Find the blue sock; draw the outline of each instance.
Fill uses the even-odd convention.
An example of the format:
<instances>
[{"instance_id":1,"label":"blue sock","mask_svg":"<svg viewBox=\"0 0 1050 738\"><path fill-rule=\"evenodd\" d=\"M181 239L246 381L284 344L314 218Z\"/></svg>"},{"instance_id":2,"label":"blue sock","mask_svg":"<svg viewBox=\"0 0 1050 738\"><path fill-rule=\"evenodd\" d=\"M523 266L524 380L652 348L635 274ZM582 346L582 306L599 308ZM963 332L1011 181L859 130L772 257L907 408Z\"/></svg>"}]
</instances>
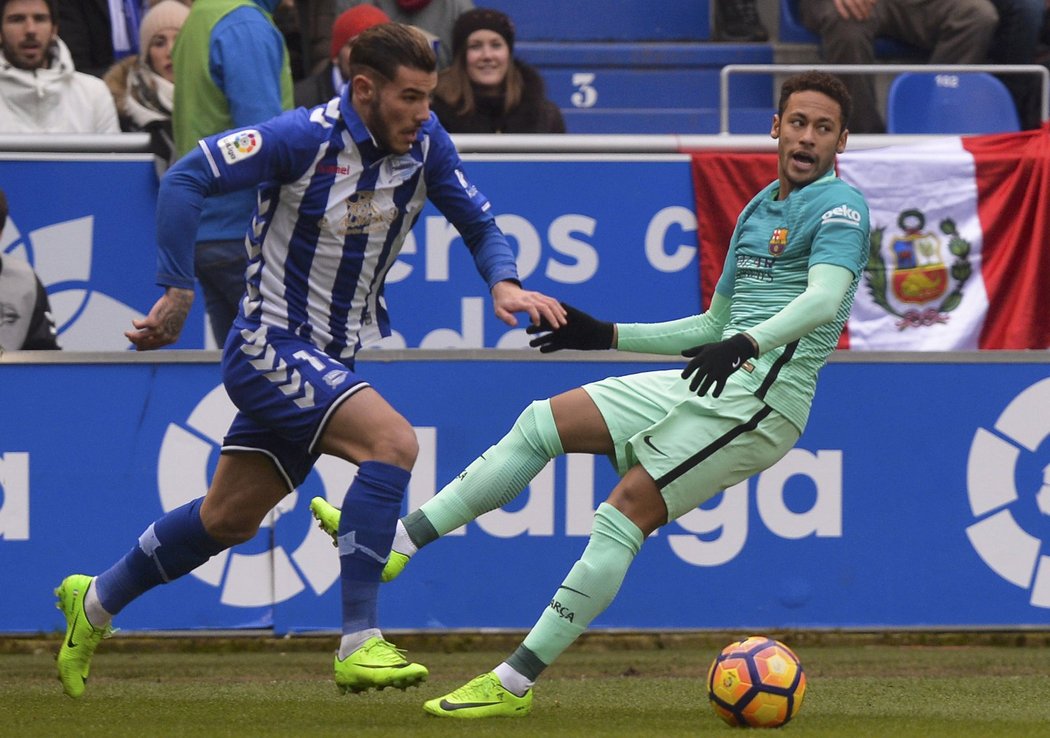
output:
<instances>
[{"instance_id":1,"label":"blue sock","mask_svg":"<svg viewBox=\"0 0 1050 738\"><path fill-rule=\"evenodd\" d=\"M199 498L167 513L149 526L140 537L137 545L115 564L95 579L96 593L104 609L114 616L134 599L154 586L171 581L193 570L228 546L215 541L205 530L198 511L204 498Z\"/></svg>"},{"instance_id":2,"label":"blue sock","mask_svg":"<svg viewBox=\"0 0 1050 738\"><path fill-rule=\"evenodd\" d=\"M402 500L410 478L410 472L383 462L369 461L361 464L357 476L349 488L343 503L338 533L338 546L341 568L343 634L377 627L377 597L381 573L390 551L396 524L401 511Z\"/></svg>"}]
</instances>

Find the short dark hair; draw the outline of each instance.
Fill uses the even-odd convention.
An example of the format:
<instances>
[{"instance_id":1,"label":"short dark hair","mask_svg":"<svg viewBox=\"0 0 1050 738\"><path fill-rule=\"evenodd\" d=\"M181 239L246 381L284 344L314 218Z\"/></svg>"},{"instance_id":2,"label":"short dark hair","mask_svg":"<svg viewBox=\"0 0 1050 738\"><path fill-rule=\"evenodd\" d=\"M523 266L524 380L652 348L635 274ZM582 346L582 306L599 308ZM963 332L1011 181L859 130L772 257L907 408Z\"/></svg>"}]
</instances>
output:
<instances>
[{"instance_id":1,"label":"short dark hair","mask_svg":"<svg viewBox=\"0 0 1050 738\"><path fill-rule=\"evenodd\" d=\"M437 64L435 53L430 41L418 30L407 25L392 22L377 25L367 29L356 37L352 46L349 61L351 76L373 70L388 80L396 78L398 67L403 66L425 72L435 72Z\"/></svg>"},{"instance_id":2,"label":"short dark hair","mask_svg":"<svg viewBox=\"0 0 1050 738\"><path fill-rule=\"evenodd\" d=\"M58 24L57 0L44 0L44 1L48 8L53 26ZM6 6L13 0L0 0L0 17L2 17L6 10Z\"/></svg>"},{"instance_id":3,"label":"short dark hair","mask_svg":"<svg viewBox=\"0 0 1050 738\"><path fill-rule=\"evenodd\" d=\"M778 105L778 115L783 116L789 96L795 93L809 90L819 92L826 95L837 102L840 106L842 129L847 130L852 106L851 97L844 83L838 77L816 70L811 70L788 78L782 85Z\"/></svg>"}]
</instances>

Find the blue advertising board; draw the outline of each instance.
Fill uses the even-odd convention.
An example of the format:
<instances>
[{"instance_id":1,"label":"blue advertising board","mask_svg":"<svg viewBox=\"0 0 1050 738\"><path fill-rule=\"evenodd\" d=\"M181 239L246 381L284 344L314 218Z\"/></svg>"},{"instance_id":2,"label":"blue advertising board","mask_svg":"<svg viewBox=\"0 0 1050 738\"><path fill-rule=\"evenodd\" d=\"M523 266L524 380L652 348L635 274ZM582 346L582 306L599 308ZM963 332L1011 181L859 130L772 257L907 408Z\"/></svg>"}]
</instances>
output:
<instances>
[{"instance_id":1,"label":"blue advertising board","mask_svg":"<svg viewBox=\"0 0 1050 738\"><path fill-rule=\"evenodd\" d=\"M0 238L0 254L26 259L35 269L47 291L63 349L121 351L131 346L122 333L131 328L131 320L145 316L161 293L155 282L157 260L155 218L158 185L152 155L39 154L35 155L5 154L0 160L0 179L10 207L8 221ZM203 299L197 299L188 320L180 343L184 348L203 348L205 331Z\"/></svg>"},{"instance_id":2,"label":"blue advertising board","mask_svg":"<svg viewBox=\"0 0 1050 738\"><path fill-rule=\"evenodd\" d=\"M1050 619L1050 364L1044 356L1018 355L913 355L840 357L824 370L809 426L787 458L660 530L642 548L616 600L593 624L598 628L726 629L1046 627ZM63 627L49 591L69 572L97 573L126 552L152 519L205 491L232 408L220 382L214 353L178 352L167 355L64 356L52 363L21 353L0 359L0 563L0 632L52 631ZM617 481L606 459L573 455L553 461L518 499L424 549L399 579L381 589L380 619L388 629L525 628L531 626L586 543L593 511ZM338 505L355 470L347 463L325 459L301 488L279 505L253 542L234 548L179 581L151 592L124 610L116 624L128 630L269 627L280 633L339 628L338 561L330 542L309 518L308 499L320 494ZM366 352L358 368L415 426L421 447L405 507L416 508L503 434L528 402L604 376L675 366L625 355L548 357L504 351L470 352Z\"/></svg>"},{"instance_id":3,"label":"blue advertising board","mask_svg":"<svg viewBox=\"0 0 1050 738\"><path fill-rule=\"evenodd\" d=\"M696 216L688 156L484 156L466 157L468 174L491 201L499 223L516 249L519 272L526 286L587 309L603 309L608 319L665 320L696 312L700 305ZM155 207L157 185L151 157L131 155L8 155L0 160L0 178L10 203L10 220L0 240L0 253L26 258L35 267L48 292L59 329L59 343L64 349L106 351L128 349L124 334L133 319L146 315L161 293L155 281L156 248ZM428 203L388 276L386 296L396 334L383 342L385 348L518 348L525 344L524 331L512 329L494 317L488 292L456 230ZM204 320L203 299L197 299L176 349L213 348Z\"/></svg>"}]
</instances>

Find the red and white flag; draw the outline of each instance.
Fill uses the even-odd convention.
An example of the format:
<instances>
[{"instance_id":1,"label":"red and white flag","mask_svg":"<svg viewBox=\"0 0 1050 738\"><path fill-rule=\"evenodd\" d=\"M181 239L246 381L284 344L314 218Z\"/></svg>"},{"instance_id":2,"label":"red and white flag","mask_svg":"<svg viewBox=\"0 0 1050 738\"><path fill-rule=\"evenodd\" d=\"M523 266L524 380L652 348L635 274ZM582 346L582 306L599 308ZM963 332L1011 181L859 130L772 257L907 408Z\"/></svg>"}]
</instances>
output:
<instances>
[{"instance_id":1,"label":"red and white flag","mask_svg":"<svg viewBox=\"0 0 1050 738\"><path fill-rule=\"evenodd\" d=\"M1050 343L1050 128L1013 134L937 139L922 144L847 152L838 158L838 175L864 193L871 212L870 255L840 347L867 350L1047 349ZM748 200L739 198L743 190L754 192L775 177L776 155L706 152L693 155L700 228L702 292L706 303L718 278L732 226L723 229Z\"/></svg>"}]
</instances>

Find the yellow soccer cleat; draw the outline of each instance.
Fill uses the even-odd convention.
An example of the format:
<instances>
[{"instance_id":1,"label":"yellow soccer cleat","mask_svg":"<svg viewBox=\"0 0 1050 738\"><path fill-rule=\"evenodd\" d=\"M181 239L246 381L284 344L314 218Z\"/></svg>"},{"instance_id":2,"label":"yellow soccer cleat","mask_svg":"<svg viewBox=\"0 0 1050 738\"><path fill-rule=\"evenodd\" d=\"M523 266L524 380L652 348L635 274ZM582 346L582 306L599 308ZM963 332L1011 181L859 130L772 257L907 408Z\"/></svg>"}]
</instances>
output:
<instances>
[{"instance_id":1,"label":"yellow soccer cleat","mask_svg":"<svg viewBox=\"0 0 1050 738\"><path fill-rule=\"evenodd\" d=\"M84 692L90 669L90 662L95 650L102 639L109 637L114 630L109 626L99 629L92 626L84 613L84 598L93 581L93 577L77 574L66 577L54 592L58 599L55 606L64 612L67 624L65 638L57 657L58 678L62 682L65 693L71 697L80 698Z\"/></svg>"},{"instance_id":2,"label":"yellow soccer cleat","mask_svg":"<svg viewBox=\"0 0 1050 738\"><path fill-rule=\"evenodd\" d=\"M333 546L338 546L338 531L341 515L341 511L322 497L313 497L310 503L310 510L319 527L332 538ZM381 573L381 581L385 583L393 580L402 572L410 559L409 555L392 549Z\"/></svg>"},{"instance_id":3,"label":"yellow soccer cleat","mask_svg":"<svg viewBox=\"0 0 1050 738\"><path fill-rule=\"evenodd\" d=\"M488 672L475 678L463 686L442 697L427 701L424 705L424 710L431 715L445 717L468 719L499 717L523 717L531 711L533 696L533 689L528 690L525 695L520 697L507 690L494 672Z\"/></svg>"},{"instance_id":4,"label":"yellow soccer cleat","mask_svg":"<svg viewBox=\"0 0 1050 738\"><path fill-rule=\"evenodd\" d=\"M421 664L408 662L404 656L404 652L388 642L378 637L372 637L343 660L339 660L337 653L334 664L336 684L342 692L359 692L371 689L382 690L389 686L402 690L425 681L428 676L428 670Z\"/></svg>"},{"instance_id":5,"label":"yellow soccer cleat","mask_svg":"<svg viewBox=\"0 0 1050 738\"><path fill-rule=\"evenodd\" d=\"M333 546L338 546L338 529L341 516L341 511L337 508L331 505L327 500L322 497L313 497L310 503L310 510L312 515L318 523L318 527L331 537Z\"/></svg>"}]
</instances>

